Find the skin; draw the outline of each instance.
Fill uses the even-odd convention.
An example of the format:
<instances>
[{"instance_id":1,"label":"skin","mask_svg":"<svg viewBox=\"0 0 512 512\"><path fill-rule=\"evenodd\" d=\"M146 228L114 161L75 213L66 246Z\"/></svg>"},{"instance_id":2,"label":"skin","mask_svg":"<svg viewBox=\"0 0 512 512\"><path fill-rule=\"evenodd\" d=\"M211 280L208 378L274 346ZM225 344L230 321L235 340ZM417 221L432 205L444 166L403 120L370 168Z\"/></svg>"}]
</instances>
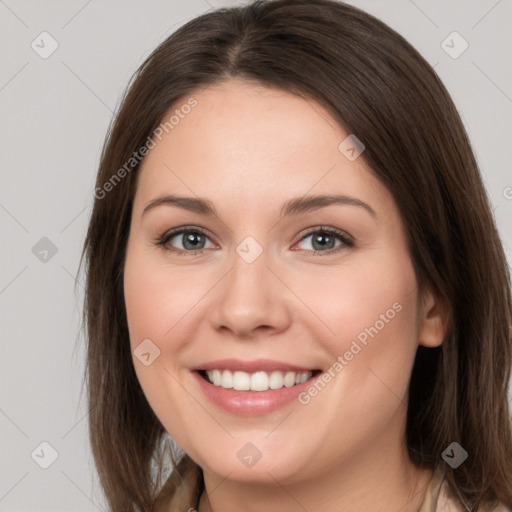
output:
<instances>
[{"instance_id":1,"label":"skin","mask_svg":"<svg viewBox=\"0 0 512 512\"><path fill-rule=\"evenodd\" d=\"M388 189L374 176L361 157L351 162L337 148L348 135L323 106L283 91L233 79L192 94L199 104L152 149L142 164L135 196L124 273L124 291L132 352L145 339L150 339L162 352L149 367L133 357L135 371L148 401L170 436L203 468L206 490L201 497L199 511L366 511L371 510L418 511L433 472L415 467L407 456L405 441L407 390L417 345L435 347L443 341L446 312L432 290L419 291L399 210ZM358 334L374 324L395 302L403 307L307 406L295 401L272 413L249 418L230 413L213 404L203 393L189 369L207 361L226 358L253 359L266 358L327 371L350 347ZM280 206L292 197L332 193L349 195L372 206L376 217L360 206L336 204L293 216L280 217ZM185 250L183 235L177 235L165 247L154 244L164 232L182 226L200 227L207 231L200 254L177 255L172 248ZM206 198L214 204L218 215L208 216L165 204L142 212L153 199L170 194ZM313 235L301 241L301 236L319 226L336 228L351 236L353 248L337 239L325 249L313 244ZM236 253L236 247L249 235L262 247L263 253L250 265ZM249 441L262 453L261 459L249 469L235 455ZM321 252L333 247L342 248L328 255Z\"/></svg>"}]
</instances>

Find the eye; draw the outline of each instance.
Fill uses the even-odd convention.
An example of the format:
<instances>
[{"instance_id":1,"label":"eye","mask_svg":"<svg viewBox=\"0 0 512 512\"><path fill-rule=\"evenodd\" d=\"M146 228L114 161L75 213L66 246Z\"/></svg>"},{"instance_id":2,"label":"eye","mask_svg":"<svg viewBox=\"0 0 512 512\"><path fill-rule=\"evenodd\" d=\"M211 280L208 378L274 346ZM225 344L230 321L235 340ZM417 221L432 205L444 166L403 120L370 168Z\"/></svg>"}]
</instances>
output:
<instances>
[{"instance_id":1,"label":"eye","mask_svg":"<svg viewBox=\"0 0 512 512\"><path fill-rule=\"evenodd\" d=\"M193 228L184 226L163 234L156 243L156 245L164 247L166 250L180 254L192 255L202 253L205 248L205 240L209 240L205 232L200 228ZM177 243L182 243L182 248L177 248L173 246Z\"/></svg>"},{"instance_id":2,"label":"eye","mask_svg":"<svg viewBox=\"0 0 512 512\"><path fill-rule=\"evenodd\" d=\"M354 242L343 232L334 228L325 227L321 226L309 231L308 233L302 236L299 243L300 243L311 237L310 245L314 254L328 254L336 252L345 248L354 246ZM336 246L336 240L341 242Z\"/></svg>"},{"instance_id":3,"label":"eye","mask_svg":"<svg viewBox=\"0 0 512 512\"><path fill-rule=\"evenodd\" d=\"M203 229L198 227L183 226L167 232L160 236L155 245L163 247L166 251L184 255L195 255L203 253L206 249L215 247ZM330 254L336 252L345 248L354 246L354 242L343 232L334 228L321 226L313 229L301 237L299 244L310 238L312 250L305 248L300 249L313 253L313 255L322 254ZM210 241L210 247L205 247L206 241ZM176 246L176 244L181 244L181 248ZM340 242L336 246L336 241Z\"/></svg>"}]
</instances>

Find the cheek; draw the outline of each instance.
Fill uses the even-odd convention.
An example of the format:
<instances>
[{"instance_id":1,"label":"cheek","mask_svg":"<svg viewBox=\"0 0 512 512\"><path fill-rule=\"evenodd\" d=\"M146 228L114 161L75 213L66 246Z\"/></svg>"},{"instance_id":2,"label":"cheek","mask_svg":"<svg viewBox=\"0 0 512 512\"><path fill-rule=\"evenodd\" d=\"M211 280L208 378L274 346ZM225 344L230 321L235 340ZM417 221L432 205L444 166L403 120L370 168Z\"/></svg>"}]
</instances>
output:
<instances>
[{"instance_id":1,"label":"cheek","mask_svg":"<svg viewBox=\"0 0 512 512\"><path fill-rule=\"evenodd\" d=\"M180 371L180 355L185 337L179 334L180 327L186 324L186 316L190 311L192 303L197 302L197 296L190 287L177 288L177 284L183 284L177 272L151 261L144 249L134 245L128 249L124 271L124 294L133 364L140 385L149 404L164 427L172 437L183 441L183 448L193 452L193 447L189 445L183 433L187 432L187 428L201 412L193 400L184 400L183 387L177 382L184 377ZM159 355L148 365L141 363L137 356L137 349L144 340L150 340L160 351ZM164 342L172 335L173 343Z\"/></svg>"},{"instance_id":2,"label":"cheek","mask_svg":"<svg viewBox=\"0 0 512 512\"><path fill-rule=\"evenodd\" d=\"M124 273L124 288L127 317L132 349L144 339L162 340L172 335L173 339L181 339L178 335L186 317L191 311L198 300L200 290L204 295L204 284L199 283L199 277L192 272L184 272L177 267L172 267L163 263L155 261L154 256L150 258L142 249L135 248L128 252ZM181 347L177 344L174 349L166 346L166 350L176 351Z\"/></svg>"},{"instance_id":3,"label":"cheek","mask_svg":"<svg viewBox=\"0 0 512 512\"><path fill-rule=\"evenodd\" d=\"M308 303L335 334L322 337L322 342L332 361L325 373L325 385L311 386L300 398L311 418L316 418L317 428L311 431L314 438L318 431L325 442L324 460L328 460L333 446L341 450L364 446L367 441L380 436L403 415L407 401L407 390L417 345L416 277L411 262L407 259L394 258L386 263L382 260L368 264L358 261L358 267L330 274L322 293L318 291L308 296ZM318 290L318 286L314 287L309 283L309 290ZM333 429L331 425L341 425L344 427ZM344 446L349 438L351 448Z\"/></svg>"},{"instance_id":4,"label":"cheek","mask_svg":"<svg viewBox=\"0 0 512 512\"><path fill-rule=\"evenodd\" d=\"M321 279L318 274L301 281L302 294L307 297L309 307L328 329L330 334L321 338L333 361L340 355L347 364L343 369L346 380L363 385L369 385L381 376L391 388L400 394L406 389L417 346L417 282L413 266L406 251L401 252L395 251L387 253L383 251L376 259L374 253L357 259L357 264L341 267L335 272L329 269L329 279Z\"/></svg>"},{"instance_id":5,"label":"cheek","mask_svg":"<svg viewBox=\"0 0 512 512\"><path fill-rule=\"evenodd\" d=\"M134 238L134 244L128 249L124 271L124 295L132 358L136 374L145 396L159 419L171 435L177 434L181 438L186 425L194 422L193 418L202 412L194 400L189 400L180 382L187 378L188 370L184 369L183 355L189 347L197 323L194 318L202 308L201 298L214 283L205 283L204 276L190 268L186 269L165 262L164 258L155 258L155 248L145 248L142 242ZM150 365L146 366L137 358L138 346L150 339L160 353Z\"/></svg>"},{"instance_id":6,"label":"cheek","mask_svg":"<svg viewBox=\"0 0 512 512\"><path fill-rule=\"evenodd\" d=\"M320 319L331 334L331 339L344 339L353 338L376 324L378 330L397 331L397 325L404 326L404 321L414 323L417 291L417 283L412 264L408 258L398 259L388 258L392 261L385 261L385 257L374 258L372 254L364 258L354 259L355 263L343 265L336 269L330 267L308 272L294 278L296 294L302 297L316 317Z\"/></svg>"}]
</instances>

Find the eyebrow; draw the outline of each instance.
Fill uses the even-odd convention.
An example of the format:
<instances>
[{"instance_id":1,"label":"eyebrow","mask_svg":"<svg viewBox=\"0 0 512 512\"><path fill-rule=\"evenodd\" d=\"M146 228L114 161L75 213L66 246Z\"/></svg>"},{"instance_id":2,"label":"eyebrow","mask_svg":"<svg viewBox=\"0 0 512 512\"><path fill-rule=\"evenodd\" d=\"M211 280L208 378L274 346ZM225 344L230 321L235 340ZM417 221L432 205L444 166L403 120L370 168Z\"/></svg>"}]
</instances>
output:
<instances>
[{"instance_id":1,"label":"eyebrow","mask_svg":"<svg viewBox=\"0 0 512 512\"><path fill-rule=\"evenodd\" d=\"M360 207L367 211L372 217L377 218L375 210L368 204L356 198L345 195L317 195L312 196L292 198L283 205L280 212L281 216L299 215L334 204L350 205ZM168 195L154 199L148 203L143 210L142 215L155 208L163 205L168 206L175 206L198 214L214 216L218 216L215 206L208 200L196 197L187 197L172 195Z\"/></svg>"}]
</instances>

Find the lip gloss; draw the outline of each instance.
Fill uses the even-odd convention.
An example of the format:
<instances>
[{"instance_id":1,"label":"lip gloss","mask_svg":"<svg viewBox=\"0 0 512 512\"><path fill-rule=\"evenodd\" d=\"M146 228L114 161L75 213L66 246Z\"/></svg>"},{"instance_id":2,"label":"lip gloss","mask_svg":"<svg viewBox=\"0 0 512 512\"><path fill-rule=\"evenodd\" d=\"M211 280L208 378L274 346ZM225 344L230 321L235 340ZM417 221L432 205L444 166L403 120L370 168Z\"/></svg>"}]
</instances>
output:
<instances>
[{"instance_id":1,"label":"lip gloss","mask_svg":"<svg viewBox=\"0 0 512 512\"><path fill-rule=\"evenodd\" d=\"M215 385L204 379L198 371L192 372L196 379L201 390L211 401L223 409L231 413L247 416L256 416L270 413L296 400L299 394L311 385L315 377L313 377L306 382L289 387L284 387L276 390L260 391L240 391L232 389L226 389Z\"/></svg>"}]
</instances>

